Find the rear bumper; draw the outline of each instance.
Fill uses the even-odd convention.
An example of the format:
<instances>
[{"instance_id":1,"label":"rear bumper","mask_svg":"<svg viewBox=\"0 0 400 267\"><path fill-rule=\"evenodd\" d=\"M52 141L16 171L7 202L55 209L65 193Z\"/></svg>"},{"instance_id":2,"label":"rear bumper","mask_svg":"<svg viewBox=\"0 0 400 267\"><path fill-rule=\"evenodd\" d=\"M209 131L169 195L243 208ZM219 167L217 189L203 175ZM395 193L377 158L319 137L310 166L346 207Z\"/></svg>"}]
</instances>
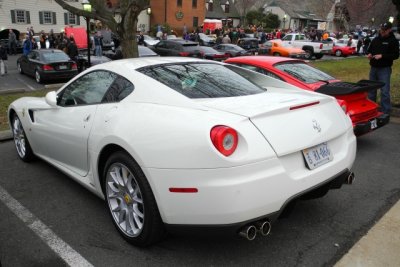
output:
<instances>
[{"instance_id":1,"label":"rear bumper","mask_svg":"<svg viewBox=\"0 0 400 267\"><path fill-rule=\"evenodd\" d=\"M375 130L382 127L387 124L388 124L390 120L390 116L387 114L383 114L366 122L358 123L354 125L354 133L356 136L360 136L367 133Z\"/></svg>"},{"instance_id":2,"label":"rear bumper","mask_svg":"<svg viewBox=\"0 0 400 267\"><path fill-rule=\"evenodd\" d=\"M77 75L78 74L78 70L71 70L67 71L61 71L63 72L55 71L41 71L40 74L43 80L63 80L70 79Z\"/></svg>"}]
</instances>

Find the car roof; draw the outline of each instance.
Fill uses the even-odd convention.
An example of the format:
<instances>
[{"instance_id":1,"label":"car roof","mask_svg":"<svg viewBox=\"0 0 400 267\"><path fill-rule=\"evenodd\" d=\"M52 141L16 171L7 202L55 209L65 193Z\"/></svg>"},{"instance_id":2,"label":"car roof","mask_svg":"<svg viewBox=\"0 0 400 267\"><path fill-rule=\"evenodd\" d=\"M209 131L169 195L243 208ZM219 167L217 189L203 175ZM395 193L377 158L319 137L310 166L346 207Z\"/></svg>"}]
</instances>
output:
<instances>
[{"instance_id":1,"label":"car roof","mask_svg":"<svg viewBox=\"0 0 400 267\"><path fill-rule=\"evenodd\" d=\"M195 42L191 41L178 38L176 39L171 39L163 40L161 41L170 42L182 44L197 44L197 42Z\"/></svg>"},{"instance_id":2,"label":"car roof","mask_svg":"<svg viewBox=\"0 0 400 267\"><path fill-rule=\"evenodd\" d=\"M231 58L225 61L227 63L246 63L259 65L263 65L272 66L278 63L287 62L298 62L305 63L304 61L297 59L286 58L282 57L270 56L243 56L239 57Z\"/></svg>"}]
</instances>

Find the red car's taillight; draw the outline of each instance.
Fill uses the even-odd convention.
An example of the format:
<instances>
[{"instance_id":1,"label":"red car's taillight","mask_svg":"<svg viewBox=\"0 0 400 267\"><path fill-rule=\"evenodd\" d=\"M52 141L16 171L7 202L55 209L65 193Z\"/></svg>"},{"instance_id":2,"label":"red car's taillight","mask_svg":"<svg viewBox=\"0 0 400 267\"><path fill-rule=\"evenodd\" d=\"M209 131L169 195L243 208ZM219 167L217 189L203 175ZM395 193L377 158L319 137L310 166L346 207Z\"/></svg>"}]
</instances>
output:
<instances>
[{"instance_id":1,"label":"red car's taillight","mask_svg":"<svg viewBox=\"0 0 400 267\"><path fill-rule=\"evenodd\" d=\"M77 64L75 63L73 63L71 67L71 69L76 70L77 70Z\"/></svg>"},{"instance_id":2,"label":"red car's taillight","mask_svg":"<svg viewBox=\"0 0 400 267\"><path fill-rule=\"evenodd\" d=\"M211 140L213 144L218 151L225 156L229 156L233 154L237 147L238 143L238 136L236 130L227 126L219 125L212 128L210 134Z\"/></svg>"},{"instance_id":3,"label":"red car's taillight","mask_svg":"<svg viewBox=\"0 0 400 267\"><path fill-rule=\"evenodd\" d=\"M50 65L43 65L42 69L45 71L50 71L55 69Z\"/></svg>"},{"instance_id":4,"label":"red car's taillight","mask_svg":"<svg viewBox=\"0 0 400 267\"><path fill-rule=\"evenodd\" d=\"M180 52L179 55L185 57L189 56L189 52Z\"/></svg>"}]
</instances>

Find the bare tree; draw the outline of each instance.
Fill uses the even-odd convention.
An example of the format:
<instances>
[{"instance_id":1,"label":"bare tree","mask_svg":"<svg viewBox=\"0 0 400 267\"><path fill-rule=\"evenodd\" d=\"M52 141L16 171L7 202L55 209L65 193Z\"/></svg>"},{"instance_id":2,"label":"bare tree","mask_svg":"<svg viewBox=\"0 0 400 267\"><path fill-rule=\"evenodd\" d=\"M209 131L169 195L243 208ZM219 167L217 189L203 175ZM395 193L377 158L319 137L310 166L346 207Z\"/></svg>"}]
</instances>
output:
<instances>
[{"instance_id":1,"label":"bare tree","mask_svg":"<svg viewBox=\"0 0 400 267\"><path fill-rule=\"evenodd\" d=\"M247 23L244 23L245 17L247 13L254 5L259 0L235 0L234 4L240 16L241 20L241 24L245 24Z\"/></svg>"},{"instance_id":2,"label":"bare tree","mask_svg":"<svg viewBox=\"0 0 400 267\"><path fill-rule=\"evenodd\" d=\"M126 58L138 57L138 50L136 38L136 33L138 18L141 11L149 7L150 0L112 0L114 1L106 0L88 0L92 6L92 11L90 12L71 6L63 0L55 0L60 6L72 13L81 16L92 19L100 20L103 25L107 25L109 29L119 36L121 43L123 57ZM118 12L118 21L115 19Z\"/></svg>"},{"instance_id":3,"label":"bare tree","mask_svg":"<svg viewBox=\"0 0 400 267\"><path fill-rule=\"evenodd\" d=\"M357 0L346 0L346 5L348 10L350 14L350 19L351 17L350 24L353 26L359 25L368 26L376 26L383 22L388 20L389 16L393 16L395 15L393 11L396 10L395 6L391 0L365 0L361 1ZM374 22L372 22L372 18L374 18ZM371 24L375 23L375 25Z\"/></svg>"}]
</instances>

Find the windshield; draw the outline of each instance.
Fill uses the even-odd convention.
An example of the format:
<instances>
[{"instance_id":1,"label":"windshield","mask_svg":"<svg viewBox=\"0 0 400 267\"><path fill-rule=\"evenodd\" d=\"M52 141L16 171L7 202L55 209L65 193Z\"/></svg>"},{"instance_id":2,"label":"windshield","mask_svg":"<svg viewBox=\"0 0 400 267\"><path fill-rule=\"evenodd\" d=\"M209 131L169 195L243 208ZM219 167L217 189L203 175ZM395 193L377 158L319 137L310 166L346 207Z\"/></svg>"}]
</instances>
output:
<instances>
[{"instance_id":1,"label":"windshield","mask_svg":"<svg viewBox=\"0 0 400 267\"><path fill-rule=\"evenodd\" d=\"M44 53L41 55L44 62L51 62L64 61L68 61L69 59L68 55L64 54L66 53L58 52L52 52L48 53Z\"/></svg>"},{"instance_id":2,"label":"windshield","mask_svg":"<svg viewBox=\"0 0 400 267\"><path fill-rule=\"evenodd\" d=\"M184 64L178 64L146 67L138 70L140 72L154 79L189 98L208 98L231 97L256 94L265 92L267 90L252 82L239 72L235 72L233 69L223 65L206 63L188 63Z\"/></svg>"},{"instance_id":3,"label":"windshield","mask_svg":"<svg viewBox=\"0 0 400 267\"><path fill-rule=\"evenodd\" d=\"M295 63L283 63L274 65L274 67L287 73L299 80L300 80L306 83L314 83L320 81L325 81L334 80L335 78L323 72L308 65L304 63L297 62Z\"/></svg>"}]
</instances>

